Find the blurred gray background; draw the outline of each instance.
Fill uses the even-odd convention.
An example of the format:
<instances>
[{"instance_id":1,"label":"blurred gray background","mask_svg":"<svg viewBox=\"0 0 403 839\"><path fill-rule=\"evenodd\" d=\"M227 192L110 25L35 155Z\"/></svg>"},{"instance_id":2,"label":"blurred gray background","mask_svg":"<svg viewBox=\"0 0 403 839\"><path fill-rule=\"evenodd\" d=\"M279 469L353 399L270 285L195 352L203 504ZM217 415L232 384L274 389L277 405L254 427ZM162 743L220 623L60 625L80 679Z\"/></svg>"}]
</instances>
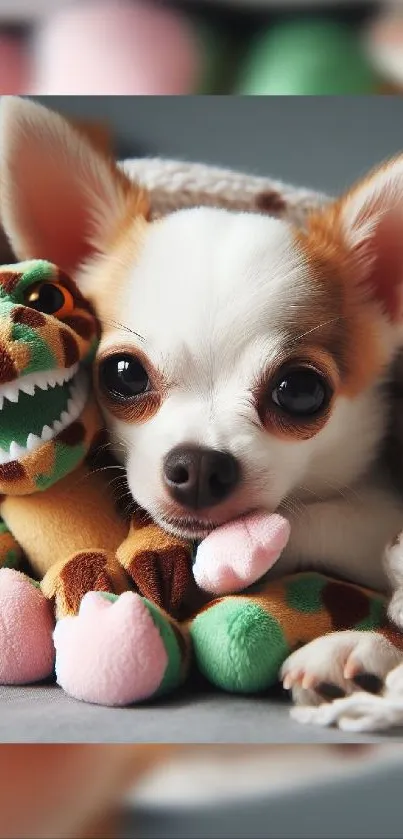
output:
<instances>
[{"instance_id":1,"label":"blurred gray background","mask_svg":"<svg viewBox=\"0 0 403 839\"><path fill-rule=\"evenodd\" d=\"M286 181L336 194L376 163L403 150L403 99L397 96L361 97L254 97L65 97L34 97L48 106L73 117L104 121L115 128L118 156L135 156L138 149L145 154L220 164L263 175L270 175Z\"/></svg>"}]
</instances>

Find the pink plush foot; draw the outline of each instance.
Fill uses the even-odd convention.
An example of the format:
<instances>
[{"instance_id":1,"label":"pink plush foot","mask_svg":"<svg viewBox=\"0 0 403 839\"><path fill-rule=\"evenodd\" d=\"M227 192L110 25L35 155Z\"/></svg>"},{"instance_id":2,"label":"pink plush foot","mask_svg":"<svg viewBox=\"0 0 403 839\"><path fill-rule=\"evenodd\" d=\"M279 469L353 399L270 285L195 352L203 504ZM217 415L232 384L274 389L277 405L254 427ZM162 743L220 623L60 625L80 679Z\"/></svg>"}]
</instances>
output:
<instances>
[{"instance_id":1,"label":"pink plush foot","mask_svg":"<svg viewBox=\"0 0 403 839\"><path fill-rule=\"evenodd\" d=\"M53 672L55 653L52 636L54 625L53 612L50 603L36 586L23 574L11 569L0 569L0 683L4 685L25 684L41 681Z\"/></svg>"},{"instance_id":2,"label":"pink plush foot","mask_svg":"<svg viewBox=\"0 0 403 839\"><path fill-rule=\"evenodd\" d=\"M145 601L138 595L132 592L125 592L112 602L97 592L90 592L83 598L78 616L62 618L57 624L54 634L56 653L56 669L57 681L66 692L77 699L93 703L115 706L131 704L151 697L161 685L168 663L168 657L161 637Z\"/></svg>"},{"instance_id":3,"label":"pink plush foot","mask_svg":"<svg viewBox=\"0 0 403 839\"><path fill-rule=\"evenodd\" d=\"M193 571L195 579L200 588L210 593L220 595L235 593L251 585L264 575L273 566L280 556L288 541L290 533L290 523L280 515L256 513L233 521L215 530L202 542L198 548Z\"/></svg>"}]
</instances>

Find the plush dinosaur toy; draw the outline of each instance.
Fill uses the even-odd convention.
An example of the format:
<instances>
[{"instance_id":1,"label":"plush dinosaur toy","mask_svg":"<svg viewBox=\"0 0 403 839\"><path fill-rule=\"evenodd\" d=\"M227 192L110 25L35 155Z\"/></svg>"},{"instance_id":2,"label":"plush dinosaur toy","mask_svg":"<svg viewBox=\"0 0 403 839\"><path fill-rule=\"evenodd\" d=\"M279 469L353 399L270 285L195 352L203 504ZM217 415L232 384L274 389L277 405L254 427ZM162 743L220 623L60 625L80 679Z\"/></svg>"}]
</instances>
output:
<instances>
[{"instance_id":1,"label":"plush dinosaur toy","mask_svg":"<svg viewBox=\"0 0 403 839\"><path fill-rule=\"evenodd\" d=\"M103 472L91 466L92 455L101 448L102 421L91 393L91 361L97 345L98 327L93 311L71 280L48 262L34 261L0 268L0 514L0 683L21 684L41 680L56 671L58 682L71 695L87 701L121 705L139 701L174 689L186 678L193 650L197 666L211 682L226 690L247 693L265 690L276 682L280 666L291 651L323 633L342 628L375 628L388 634L382 598L357 587L315 574L300 574L272 583L265 576L286 544L290 530L283 517L255 514L215 530L193 555L193 545L164 532L141 510L128 523L118 512ZM213 597L247 589L237 596Z\"/></svg>"}]
</instances>

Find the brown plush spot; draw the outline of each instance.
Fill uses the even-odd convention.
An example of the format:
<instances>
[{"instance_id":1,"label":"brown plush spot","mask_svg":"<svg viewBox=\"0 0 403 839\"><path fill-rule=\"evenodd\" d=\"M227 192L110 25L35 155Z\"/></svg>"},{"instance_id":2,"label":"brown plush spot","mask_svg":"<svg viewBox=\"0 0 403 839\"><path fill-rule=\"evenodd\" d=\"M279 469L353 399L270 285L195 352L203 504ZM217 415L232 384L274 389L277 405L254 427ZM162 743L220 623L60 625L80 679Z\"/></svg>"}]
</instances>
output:
<instances>
[{"instance_id":1,"label":"brown plush spot","mask_svg":"<svg viewBox=\"0 0 403 839\"><path fill-rule=\"evenodd\" d=\"M63 318L63 323L69 327L82 338L88 340L95 334L95 323L92 319L76 314L78 315L73 315Z\"/></svg>"},{"instance_id":2,"label":"brown plush spot","mask_svg":"<svg viewBox=\"0 0 403 839\"><path fill-rule=\"evenodd\" d=\"M270 214L281 214L286 208L286 203L282 195L274 190L269 190L259 193L256 197L256 209L262 212Z\"/></svg>"},{"instance_id":3,"label":"brown plush spot","mask_svg":"<svg viewBox=\"0 0 403 839\"><path fill-rule=\"evenodd\" d=\"M70 614L74 614L78 612L81 601L85 594L91 591L100 591L109 592L113 591L112 584L106 569L107 561L106 555L102 553L83 551L70 560L61 571L59 577L61 585L62 584L66 610Z\"/></svg>"},{"instance_id":4,"label":"brown plush spot","mask_svg":"<svg viewBox=\"0 0 403 839\"><path fill-rule=\"evenodd\" d=\"M14 323L23 324L35 328L43 326L46 324L46 318L42 313L24 306L19 306L12 310L11 318Z\"/></svg>"},{"instance_id":5,"label":"brown plush spot","mask_svg":"<svg viewBox=\"0 0 403 839\"><path fill-rule=\"evenodd\" d=\"M76 363L79 360L80 356L78 345L76 340L72 334L67 330L63 329L61 332L60 337L64 352L65 363L66 367L69 367Z\"/></svg>"},{"instance_id":6,"label":"brown plush spot","mask_svg":"<svg viewBox=\"0 0 403 839\"><path fill-rule=\"evenodd\" d=\"M11 461L11 462L4 464L0 466L0 481L12 482L25 479L27 477L25 468L17 461Z\"/></svg>"},{"instance_id":7,"label":"brown plush spot","mask_svg":"<svg viewBox=\"0 0 403 839\"><path fill-rule=\"evenodd\" d=\"M144 551L136 555L128 566L127 570L134 582L139 592L174 617L177 616L183 604L192 576L190 550L179 545L157 551Z\"/></svg>"},{"instance_id":8,"label":"brown plush spot","mask_svg":"<svg viewBox=\"0 0 403 839\"><path fill-rule=\"evenodd\" d=\"M0 347L0 383L6 383L12 381L18 377L18 372L12 359L7 351L2 347Z\"/></svg>"},{"instance_id":9,"label":"brown plush spot","mask_svg":"<svg viewBox=\"0 0 403 839\"><path fill-rule=\"evenodd\" d=\"M369 599L367 595L352 586L339 582L330 582L324 587L322 596L324 608L328 610L331 620L334 631L350 628L363 620L369 616Z\"/></svg>"},{"instance_id":10,"label":"brown plush spot","mask_svg":"<svg viewBox=\"0 0 403 839\"><path fill-rule=\"evenodd\" d=\"M16 272L0 271L0 284L4 290L8 294L12 294L19 282L22 276L21 273Z\"/></svg>"},{"instance_id":11,"label":"brown plush spot","mask_svg":"<svg viewBox=\"0 0 403 839\"><path fill-rule=\"evenodd\" d=\"M81 421L75 421L69 426L60 432L58 436L58 440L62 442L68 446L74 446L78 445L84 441L85 437L85 427Z\"/></svg>"}]
</instances>

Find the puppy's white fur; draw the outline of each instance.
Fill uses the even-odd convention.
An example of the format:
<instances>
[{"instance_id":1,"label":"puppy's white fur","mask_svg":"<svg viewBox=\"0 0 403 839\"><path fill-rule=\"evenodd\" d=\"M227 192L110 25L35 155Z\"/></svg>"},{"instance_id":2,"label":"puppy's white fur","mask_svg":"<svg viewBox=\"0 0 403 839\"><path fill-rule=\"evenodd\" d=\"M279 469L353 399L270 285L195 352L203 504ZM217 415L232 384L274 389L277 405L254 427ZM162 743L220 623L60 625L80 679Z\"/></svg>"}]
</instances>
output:
<instances>
[{"instance_id":1,"label":"puppy's white fur","mask_svg":"<svg viewBox=\"0 0 403 839\"><path fill-rule=\"evenodd\" d=\"M160 522L169 527L172 506L161 477L163 457L176 445L190 443L229 451L240 461L244 480L234 495L206 517L206 528L258 506L273 511L283 502L292 522L292 541L275 569L276 575L312 564L331 570L363 584L384 590L386 583L380 556L389 535L401 526L402 504L382 482L377 470L368 486L367 473L385 433L388 411L378 383L354 399L338 398L328 423L314 438L299 442L279 439L262 428L250 395L259 375L280 357L289 338L289 312L311 305L310 266L295 246L289 225L273 219L212 209L180 210L152 228L121 292L120 312L125 313L124 324L142 335L138 344L156 368L162 371L172 385L157 414L144 424L130 424L108 417L116 442L116 450L125 461L131 494ZM126 329L114 331L101 342L101 352L127 338ZM187 534L187 512L182 510L183 525L180 531Z\"/></svg>"},{"instance_id":2,"label":"puppy's white fur","mask_svg":"<svg viewBox=\"0 0 403 839\"><path fill-rule=\"evenodd\" d=\"M401 345L403 317L391 316L369 290L362 300L375 331L382 363L378 372L356 394L337 392L327 423L307 440L272 433L263 426L252 394L262 376L308 336L328 325L320 320L306 330L306 316L315 308L318 294L316 268L290 224L264 216L209 209L183 210L151 224L141 221L143 197L59 118L31 102L6 99L2 106L0 137L3 165L1 192L3 223L19 258L46 256L72 272L92 296L106 325L99 352L103 355L120 344L144 355L167 383L160 409L144 422L123 422L105 407L105 414L118 457L125 463L131 493L161 524L183 535L204 535L211 527L254 508L283 509L291 519L291 541L273 571L276 576L307 567L328 571L375 589L388 591L389 583L381 558L384 546L403 525L403 504L379 462L388 422L388 402L384 387L393 360ZM169 497L161 479L164 456L177 445L196 444L231 452L240 464L242 478L236 491L225 501L195 518ZM358 282L370 278L375 250L385 248L376 231L389 212L403 208L403 164L400 159L371 178L346 201L339 214L341 236ZM321 655L321 681L338 682L345 669L329 657L325 674ZM366 656L366 668L383 673L379 643ZM304 672L315 677L315 648L308 646L302 651ZM293 660L288 676L300 669ZM51 177L47 175L50 160L54 165ZM336 658L334 637L329 649ZM40 197L40 175L45 180ZM403 257L398 269L402 278Z\"/></svg>"}]
</instances>

